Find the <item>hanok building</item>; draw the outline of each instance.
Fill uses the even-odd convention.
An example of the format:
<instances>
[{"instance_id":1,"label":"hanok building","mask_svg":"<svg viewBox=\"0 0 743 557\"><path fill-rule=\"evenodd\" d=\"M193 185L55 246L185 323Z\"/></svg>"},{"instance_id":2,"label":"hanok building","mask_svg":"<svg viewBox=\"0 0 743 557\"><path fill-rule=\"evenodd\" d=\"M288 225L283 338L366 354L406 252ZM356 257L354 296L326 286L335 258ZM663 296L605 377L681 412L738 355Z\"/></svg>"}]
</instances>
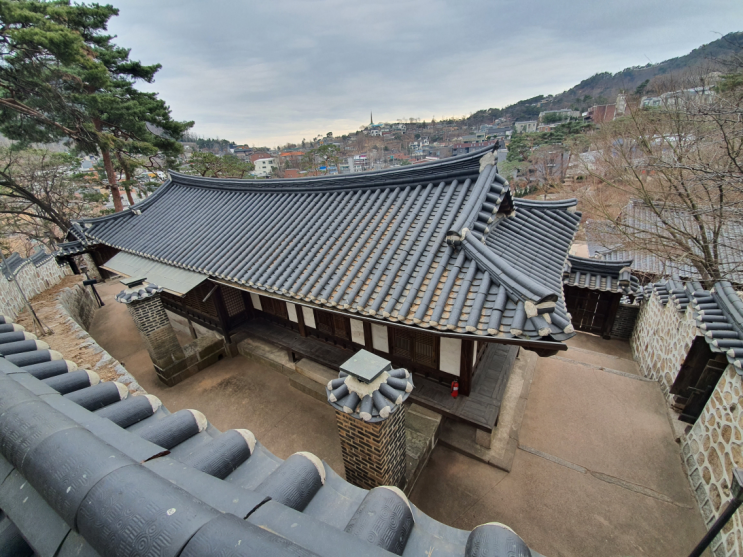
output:
<instances>
[{"instance_id":1,"label":"hanok building","mask_svg":"<svg viewBox=\"0 0 743 557\"><path fill-rule=\"evenodd\" d=\"M638 307L631 304L642 292L638 279L632 276L631 271L632 261L603 261L569 255L564 270L564 293L567 310L572 318L572 323L575 329L600 335L605 338L630 338L637 315Z\"/></svg>"},{"instance_id":2,"label":"hanok building","mask_svg":"<svg viewBox=\"0 0 743 557\"><path fill-rule=\"evenodd\" d=\"M457 380L461 395L479 394L485 416L477 419L491 429L498 413L492 402L494 385L500 381L490 371L513 356L514 345L549 353L566 348L562 342L574 334L562 293L562 270L580 218L575 200L548 202L514 199L505 180L497 174L492 147L465 155L409 167L340 176L263 181L203 178L174 173L153 195L130 210L76 224L67 252L98 250L110 257L103 267L128 277L144 277L163 288L162 301L169 311L222 334L229 341L237 335L251 335L287 348L291 354L309 358L334 369L362 347L428 379L417 391L417 401L441 410L435 401L451 400L448 387Z\"/></svg>"}]
</instances>

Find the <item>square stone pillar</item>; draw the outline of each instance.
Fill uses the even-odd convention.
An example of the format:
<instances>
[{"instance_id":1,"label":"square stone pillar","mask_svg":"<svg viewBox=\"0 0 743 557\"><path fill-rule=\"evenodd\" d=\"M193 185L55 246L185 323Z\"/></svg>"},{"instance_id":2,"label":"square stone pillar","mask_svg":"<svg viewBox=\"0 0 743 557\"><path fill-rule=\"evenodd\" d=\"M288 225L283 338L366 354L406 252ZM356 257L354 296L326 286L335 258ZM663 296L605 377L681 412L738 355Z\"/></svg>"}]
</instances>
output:
<instances>
[{"instance_id":1,"label":"square stone pillar","mask_svg":"<svg viewBox=\"0 0 743 557\"><path fill-rule=\"evenodd\" d=\"M406 478L406 436L404 403L413 388L412 376L406 369L393 369L390 362L363 350L342 365L339 378L329 382L326 389L329 402L335 409L347 482L369 490L381 486L392 486L404 489Z\"/></svg>"},{"instance_id":2,"label":"square stone pillar","mask_svg":"<svg viewBox=\"0 0 743 557\"><path fill-rule=\"evenodd\" d=\"M149 355L158 372L171 367L175 363L186 358L185 354L178 340L175 332L164 309L160 295L162 288L155 285L144 283L144 279L135 280L125 279L124 283L129 287L116 296L117 301L125 303L130 314L145 343Z\"/></svg>"}]
</instances>

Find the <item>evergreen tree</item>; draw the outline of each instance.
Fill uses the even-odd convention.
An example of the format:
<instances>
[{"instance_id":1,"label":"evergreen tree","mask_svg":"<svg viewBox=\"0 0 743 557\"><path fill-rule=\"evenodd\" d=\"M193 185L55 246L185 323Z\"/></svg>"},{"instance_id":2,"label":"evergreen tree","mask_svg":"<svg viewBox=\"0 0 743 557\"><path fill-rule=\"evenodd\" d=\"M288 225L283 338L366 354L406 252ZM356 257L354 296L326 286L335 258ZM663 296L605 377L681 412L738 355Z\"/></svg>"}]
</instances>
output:
<instances>
[{"instance_id":1,"label":"evergreen tree","mask_svg":"<svg viewBox=\"0 0 743 557\"><path fill-rule=\"evenodd\" d=\"M139 156L149 157L152 165L155 156L165 156L167 165L183 149L178 140L194 123L173 121L169 107L156 94L139 91L134 86L140 79L151 84L160 64L146 66L129 58L129 50L115 45L112 36L105 33L109 19L119 12L110 5L73 5L68 1L0 0L0 131L8 137L25 143L58 141L63 138L70 139L81 153L101 153L116 211L123 209L112 157L112 152L120 161ZM119 162L126 169L132 166Z\"/></svg>"}]
</instances>

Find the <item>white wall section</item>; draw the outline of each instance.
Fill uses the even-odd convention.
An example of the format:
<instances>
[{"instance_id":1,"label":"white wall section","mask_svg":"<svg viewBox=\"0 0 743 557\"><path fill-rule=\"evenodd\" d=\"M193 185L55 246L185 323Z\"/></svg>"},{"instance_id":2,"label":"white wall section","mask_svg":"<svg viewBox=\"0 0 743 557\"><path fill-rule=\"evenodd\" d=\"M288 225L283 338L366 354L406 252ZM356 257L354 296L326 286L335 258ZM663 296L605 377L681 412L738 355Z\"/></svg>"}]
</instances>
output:
<instances>
[{"instance_id":1,"label":"white wall section","mask_svg":"<svg viewBox=\"0 0 743 557\"><path fill-rule=\"evenodd\" d=\"M296 308L295 304L287 302L286 301L288 317L290 321L294 322L298 322L298 316L297 318Z\"/></svg>"},{"instance_id":2,"label":"white wall section","mask_svg":"<svg viewBox=\"0 0 743 557\"><path fill-rule=\"evenodd\" d=\"M314 313L312 309L302 305L302 309L305 325L312 328L316 328L316 324L314 318Z\"/></svg>"},{"instance_id":3,"label":"white wall section","mask_svg":"<svg viewBox=\"0 0 743 557\"><path fill-rule=\"evenodd\" d=\"M440 337L440 370L452 374L456 376L460 376L461 339L448 337Z\"/></svg>"},{"instance_id":4,"label":"white wall section","mask_svg":"<svg viewBox=\"0 0 743 557\"><path fill-rule=\"evenodd\" d=\"M365 340L364 333L363 322L354 319L350 319L351 329L352 342L362 345L365 345Z\"/></svg>"},{"instance_id":5,"label":"white wall section","mask_svg":"<svg viewBox=\"0 0 743 557\"><path fill-rule=\"evenodd\" d=\"M382 352L389 353L389 346L387 332L387 328L381 325L371 324L372 340L373 348Z\"/></svg>"}]
</instances>

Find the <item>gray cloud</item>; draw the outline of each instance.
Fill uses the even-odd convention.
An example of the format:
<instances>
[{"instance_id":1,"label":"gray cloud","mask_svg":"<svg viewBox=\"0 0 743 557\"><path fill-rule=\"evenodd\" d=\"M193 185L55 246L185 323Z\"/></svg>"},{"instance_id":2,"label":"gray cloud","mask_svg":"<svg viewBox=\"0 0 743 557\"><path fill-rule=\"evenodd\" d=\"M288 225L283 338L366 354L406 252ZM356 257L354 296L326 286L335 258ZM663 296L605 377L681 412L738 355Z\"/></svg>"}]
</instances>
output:
<instances>
[{"instance_id":1,"label":"gray cloud","mask_svg":"<svg viewBox=\"0 0 743 557\"><path fill-rule=\"evenodd\" d=\"M176 118L196 121L195 132L207 136L218 136L252 144L271 145L309 138L328 131L342 133L358 129L373 109L376 119L393 121L400 118L463 115L482 108L500 107L537 94L558 93L599 71L612 71L680 55L735 29L743 17L743 4L738 0L707 0L704 5L686 0L628 0L620 4L580 0L574 2L490 0L382 0L365 2L336 0L282 0L274 2L116 0L121 14L110 23L120 45L132 48L132 58L164 65L152 87L169 103Z\"/></svg>"}]
</instances>

